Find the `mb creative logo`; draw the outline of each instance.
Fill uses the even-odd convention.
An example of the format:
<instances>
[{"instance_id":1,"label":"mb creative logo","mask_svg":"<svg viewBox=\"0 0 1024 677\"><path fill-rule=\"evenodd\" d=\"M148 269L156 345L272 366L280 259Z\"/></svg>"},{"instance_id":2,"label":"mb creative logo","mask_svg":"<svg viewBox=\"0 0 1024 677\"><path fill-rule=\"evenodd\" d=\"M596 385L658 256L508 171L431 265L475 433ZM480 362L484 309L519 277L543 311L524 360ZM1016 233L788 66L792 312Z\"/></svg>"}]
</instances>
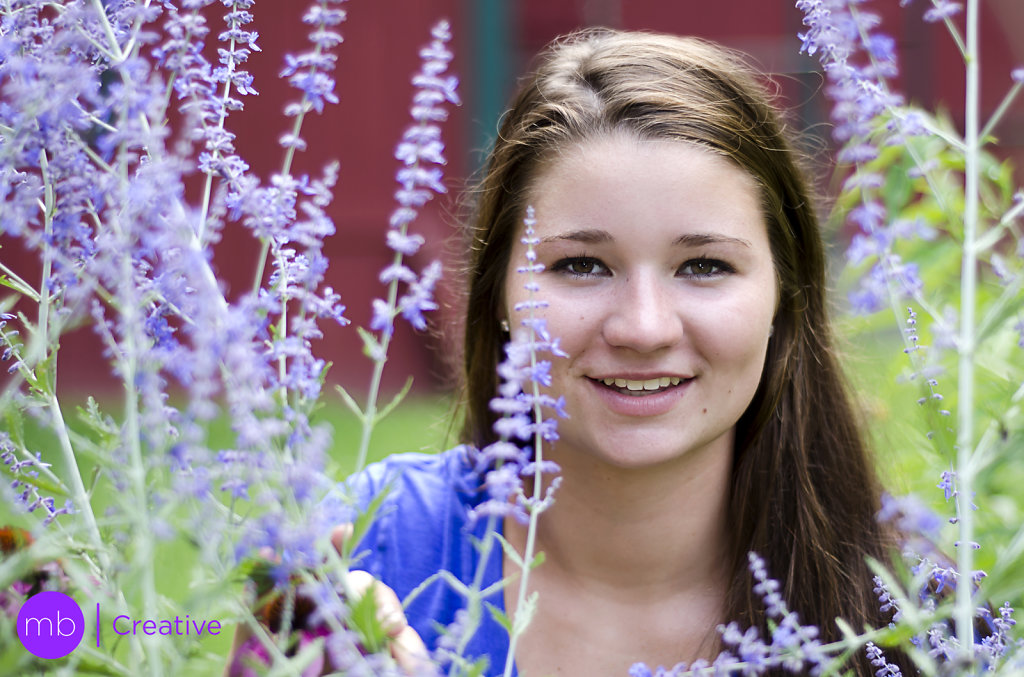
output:
<instances>
[{"instance_id":1,"label":"mb creative logo","mask_svg":"<svg viewBox=\"0 0 1024 677\"><path fill-rule=\"evenodd\" d=\"M31 653L39 658L52 659L65 657L79 646L85 634L86 624L82 608L69 596L59 591L45 591L34 595L25 601L19 612L17 622L17 632L22 645ZM223 629L219 620L192 619L187 613L183 618L176 616L172 619L134 619L126 615L118 615L111 623L111 629L118 635L178 636L200 641L204 635L219 635ZM100 603L95 604L95 644L98 649L101 645L101 622Z\"/></svg>"},{"instance_id":2,"label":"mb creative logo","mask_svg":"<svg viewBox=\"0 0 1024 677\"><path fill-rule=\"evenodd\" d=\"M80 645L85 633L85 621L83 612L76 602L70 596L57 591L46 591L34 595L23 604L19 612L17 622L17 630L20 641L28 651L39 658L53 659L65 657Z\"/></svg>"}]
</instances>

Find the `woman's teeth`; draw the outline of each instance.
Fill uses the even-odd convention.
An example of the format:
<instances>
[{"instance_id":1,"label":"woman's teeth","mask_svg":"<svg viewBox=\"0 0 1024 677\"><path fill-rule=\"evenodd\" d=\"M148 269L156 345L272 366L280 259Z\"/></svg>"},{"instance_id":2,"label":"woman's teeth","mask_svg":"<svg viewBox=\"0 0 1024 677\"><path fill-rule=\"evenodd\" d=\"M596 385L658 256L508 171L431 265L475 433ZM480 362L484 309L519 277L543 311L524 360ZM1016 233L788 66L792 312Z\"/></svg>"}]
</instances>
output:
<instances>
[{"instance_id":1,"label":"woman's teeth","mask_svg":"<svg viewBox=\"0 0 1024 677\"><path fill-rule=\"evenodd\" d=\"M678 377L665 376L644 380L634 380L622 378L607 378L601 379L601 382L607 386L622 389L629 391L656 391L671 386L676 386L683 380Z\"/></svg>"}]
</instances>

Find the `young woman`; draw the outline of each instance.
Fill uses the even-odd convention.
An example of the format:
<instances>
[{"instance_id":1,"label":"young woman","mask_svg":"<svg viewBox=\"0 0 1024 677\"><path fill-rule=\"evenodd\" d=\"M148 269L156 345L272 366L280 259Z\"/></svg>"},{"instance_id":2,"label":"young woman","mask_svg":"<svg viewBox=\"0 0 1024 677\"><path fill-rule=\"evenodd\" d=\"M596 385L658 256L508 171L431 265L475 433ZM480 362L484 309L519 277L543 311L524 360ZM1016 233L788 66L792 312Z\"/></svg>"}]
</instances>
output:
<instances>
[{"instance_id":1,"label":"young woman","mask_svg":"<svg viewBox=\"0 0 1024 677\"><path fill-rule=\"evenodd\" d=\"M720 648L716 625L730 621L767 630L766 613L747 566L749 551L760 554L802 622L819 626L824 641L838 638L837 616L857 627L886 624L874 594L868 557L886 560L891 537L876 521L880 490L831 343L825 288L825 257L811 196L780 122L754 72L734 55L703 41L662 35L595 30L559 39L545 51L504 117L483 178L471 230L464 354L466 417L462 441L479 448L494 441L496 370L525 293L514 269L524 260L523 221L528 204L536 209L539 298L550 304L540 312L568 357L553 360L549 393L565 397L568 414L545 456L560 464L562 481L554 504L540 519L536 542L546 561L530 574L530 592L539 592L536 612L513 657L521 675L624 675L635 661L665 665L715 657ZM403 597L439 568L469 582L479 557L470 540L483 526L466 521L483 492L463 449L435 456L401 455L369 469L354 483L364 500L390 482L394 485L375 525L360 546L362 567ZM440 640L436 626L454 622L462 598L436 581L405 610L410 628L432 648ZM486 616L467 654L491 656L491 673L500 673L507 650L506 632ZM515 570L497 551L486 565L485 586ZM508 517L499 528L513 547L523 549L526 527ZM489 601L514 616L515 583ZM854 658L850 666L860 675L874 673L867 661Z\"/></svg>"}]
</instances>

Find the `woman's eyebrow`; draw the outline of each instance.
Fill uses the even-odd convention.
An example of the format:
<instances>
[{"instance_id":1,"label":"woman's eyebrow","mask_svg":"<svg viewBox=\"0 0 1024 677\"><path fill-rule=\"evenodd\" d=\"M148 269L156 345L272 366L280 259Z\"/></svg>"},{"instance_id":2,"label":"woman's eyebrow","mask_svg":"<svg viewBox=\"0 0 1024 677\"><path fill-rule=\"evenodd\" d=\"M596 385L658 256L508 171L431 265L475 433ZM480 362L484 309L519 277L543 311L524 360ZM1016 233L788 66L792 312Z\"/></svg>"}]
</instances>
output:
<instances>
[{"instance_id":1,"label":"woman's eyebrow","mask_svg":"<svg viewBox=\"0 0 1024 677\"><path fill-rule=\"evenodd\" d=\"M586 244L596 244L614 241L614 237L609 232L599 229L581 229L549 236L542 238L541 242L545 243L563 241L567 241L580 242Z\"/></svg>"},{"instance_id":2,"label":"woman's eyebrow","mask_svg":"<svg viewBox=\"0 0 1024 677\"><path fill-rule=\"evenodd\" d=\"M748 248L752 247L751 242L745 239L728 236L712 233L688 233L676 238L673 243L674 246L681 246L696 247L714 244L731 244L743 246Z\"/></svg>"},{"instance_id":3,"label":"woman's eyebrow","mask_svg":"<svg viewBox=\"0 0 1024 677\"><path fill-rule=\"evenodd\" d=\"M714 244L733 244L749 248L753 245L748 240L712 233L687 233L676 238L673 242L673 246L681 246L696 247ZM595 244L611 242L615 239L609 232L599 229L581 229L544 237L541 241L545 243L564 241L570 241L588 244Z\"/></svg>"}]
</instances>

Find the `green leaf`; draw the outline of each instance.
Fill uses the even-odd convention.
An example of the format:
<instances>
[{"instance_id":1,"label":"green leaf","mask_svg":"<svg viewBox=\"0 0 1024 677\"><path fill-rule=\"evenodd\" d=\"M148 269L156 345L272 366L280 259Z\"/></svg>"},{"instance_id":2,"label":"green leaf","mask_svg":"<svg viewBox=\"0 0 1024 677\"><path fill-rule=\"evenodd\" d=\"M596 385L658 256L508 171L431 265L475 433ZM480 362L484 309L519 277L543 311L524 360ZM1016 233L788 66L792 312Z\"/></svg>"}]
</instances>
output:
<instances>
[{"instance_id":1,"label":"green leaf","mask_svg":"<svg viewBox=\"0 0 1024 677\"><path fill-rule=\"evenodd\" d=\"M0 470L11 479L16 479L24 484L32 486L39 490L42 494L56 498L58 496L65 498L70 498L71 494L62 487L52 482L41 474L35 477L21 473L14 474L7 465L0 464Z\"/></svg>"},{"instance_id":2,"label":"green leaf","mask_svg":"<svg viewBox=\"0 0 1024 677\"><path fill-rule=\"evenodd\" d=\"M376 518L378 512L384 501L391 490L393 485L389 483L378 492L369 503L364 511L360 512L353 522L353 532L351 537L345 542L343 556L347 557L352 553Z\"/></svg>"},{"instance_id":3,"label":"green leaf","mask_svg":"<svg viewBox=\"0 0 1024 677\"><path fill-rule=\"evenodd\" d=\"M7 287L31 299L37 303L40 299L38 293L33 289L18 281L10 278L4 274L0 274L0 286Z\"/></svg>"},{"instance_id":4,"label":"green leaf","mask_svg":"<svg viewBox=\"0 0 1024 677\"><path fill-rule=\"evenodd\" d=\"M409 392L413 383L414 378L410 375L407 379L401 391L394 396L391 401L380 410L377 414L374 421L375 423L389 415L400 402L403 401L406 396Z\"/></svg>"},{"instance_id":5,"label":"green leaf","mask_svg":"<svg viewBox=\"0 0 1024 677\"><path fill-rule=\"evenodd\" d=\"M844 638L848 641L854 640L858 634L849 624L848 622L841 618L836 618L836 623L840 630Z\"/></svg>"},{"instance_id":6,"label":"green leaf","mask_svg":"<svg viewBox=\"0 0 1024 677\"><path fill-rule=\"evenodd\" d=\"M1018 276L1016 280L1009 286L1002 290L997 300L987 311L978 326L976 338L977 343L983 343L988 339L998 330L1019 316L1021 305L1021 293L1024 288L1024 277Z\"/></svg>"},{"instance_id":7,"label":"green leaf","mask_svg":"<svg viewBox=\"0 0 1024 677\"><path fill-rule=\"evenodd\" d=\"M102 441L114 441L119 440L120 434L119 428L112 417L103 414L94 398L89 395L85 408L77 407L77 411L79 419L100 436Z\"/></svg>"},{"instance_id":8,"label":"green leaf","mask_svg":"<svg viewBox=\"0 0 1024 677\"><path fill-rule=\"evenodd\" d=\"M538 592L534 591L524 601L521 607L517 609L514 617L513 628L513 632L517 635L521 635L526 629L535 615L539 596Z\"/></svg>"},{"instance_id":9,"label":"green leaf","mask_svg":"<svg viewBox=\"0 0 1024 677\"><path fill-rule=\"evenodd\" d=\"M348 623L357 634L363 647L370 653L377 653L386 647L388 636L378 617L378 609L376 597L372 585L359 597L350 601Z\"/></svg>"},{"instance_id":10,"label":"green leaf","mask_svg":"<svg viewBox=\"0 0 1024 677\"><path fill-rule=\"evenodd\" d=\"M483 602L495 621L504 628L506 632L510 634L512 633L513 625L511 620L508 615L489 602Z\"/></svg>"},{"instance_id":11,"label":"green leaf","mask_svg":"<svg viewBox=\"0 0 1024 677\"><path fill-rule=\"evenodd\" d=\"M358 419L362 420L365 416L357 402L351 396L347 391L347 390L340 385L335 386L341 397L345 405L355 414Z\"/></svg>"},{"instance_id":12,"label":"green leaf","mask_svg":"<svg viewBox=\"0 0 1024 677\"><path fill-rule=\"evenodd\" d=\"M382 353L383 349L376 336L369 331L361 327L357 327L357 331L363 342L363 351L365 355L371 359L376 360L376 356Z\"/></svg>"},{"instance_id":13,"label":"green leaf","mask_svg":"<svg viewBox=\"0 0 1024 677\"><path fill-rule=\"evenodd\" d=\"M489 660L486 656L481 658L472 664L467 672L465 673L466 677L482 677L489 666Z\"/></svg>"},{"instance_id":14,"label":"green leaf","mask_svg":"<svg viewBox=\"0 0 1024 677\"><path fill-rule=\"evenodd\" d=\"M494 532L493 535L500 543L506 555L513 563L517 568L521 570L526 568L523 559L515 549L501 534Z\"/></svg>"}]
</instances>

